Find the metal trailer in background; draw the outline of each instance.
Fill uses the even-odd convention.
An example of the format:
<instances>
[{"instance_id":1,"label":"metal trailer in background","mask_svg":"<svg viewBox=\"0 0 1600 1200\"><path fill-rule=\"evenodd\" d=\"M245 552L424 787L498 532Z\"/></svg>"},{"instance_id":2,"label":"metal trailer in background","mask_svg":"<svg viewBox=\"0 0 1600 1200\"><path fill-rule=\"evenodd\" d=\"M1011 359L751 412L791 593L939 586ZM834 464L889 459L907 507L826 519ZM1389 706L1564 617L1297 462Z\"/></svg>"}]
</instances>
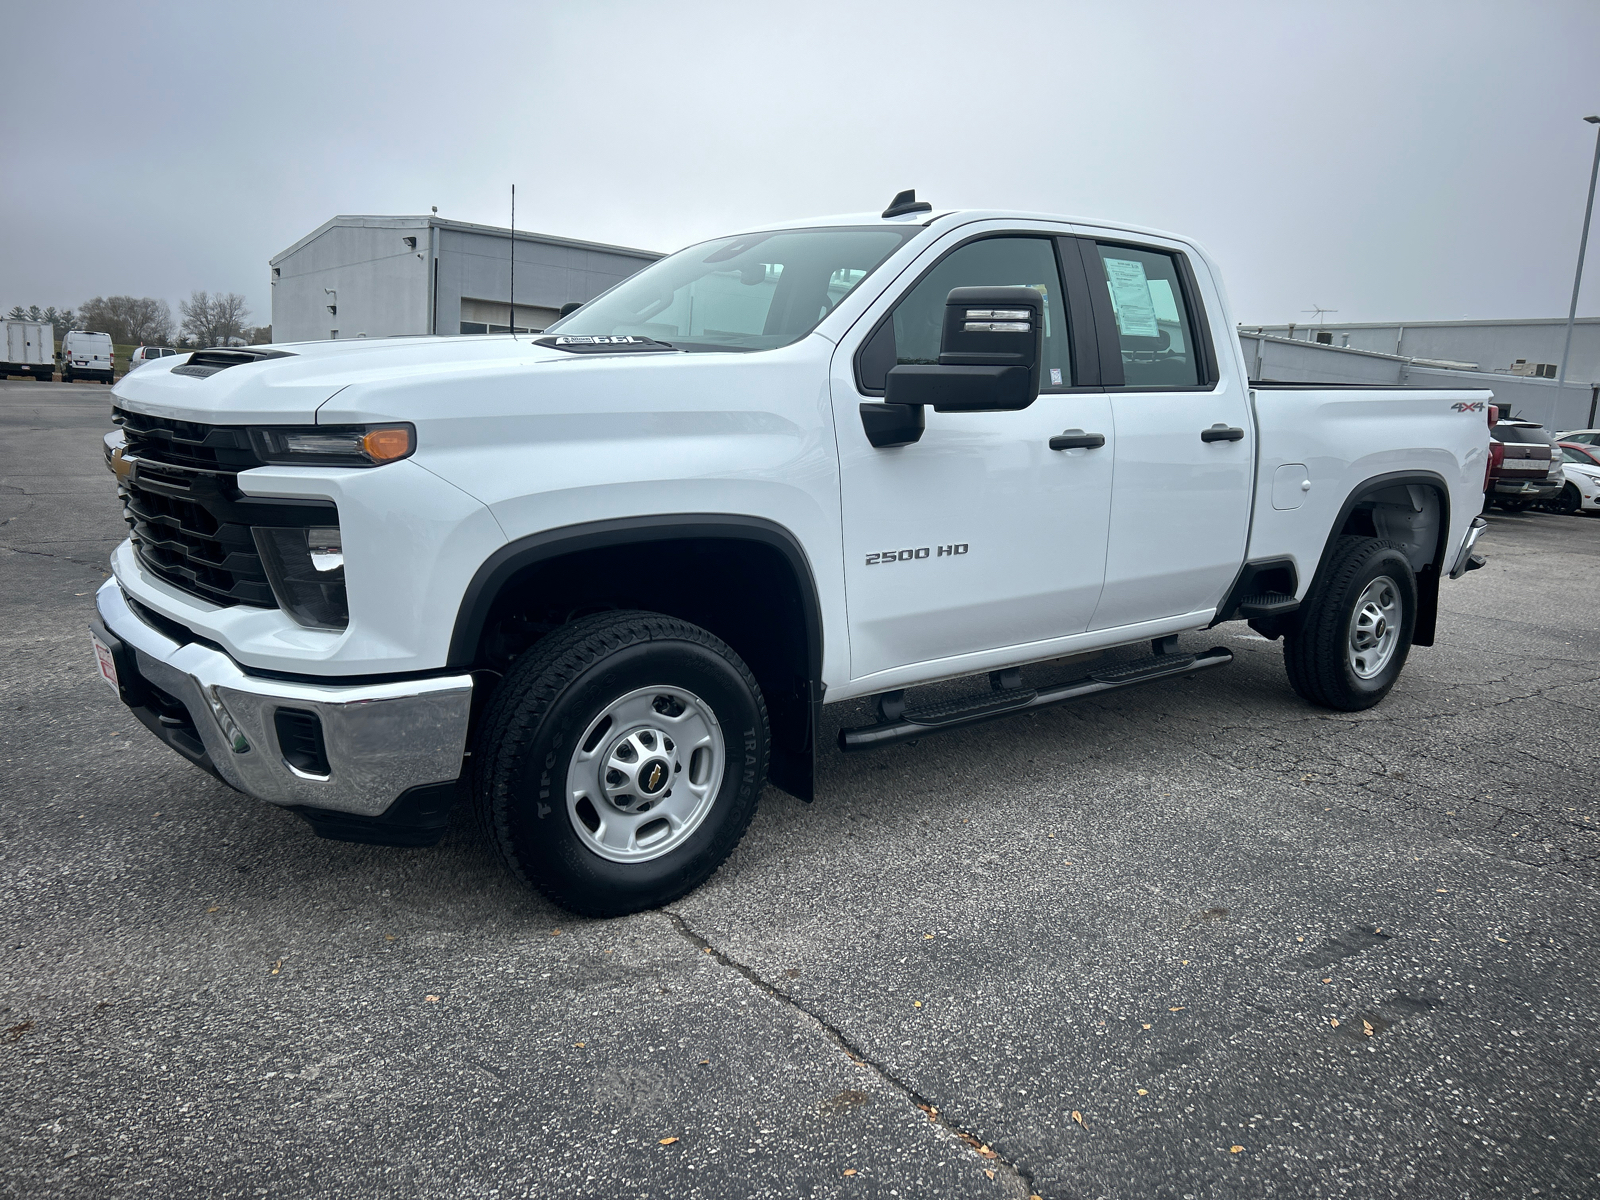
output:
<instances>
[{"instance_id":1,"label":"metal trailer in background","mask_svg":"<svg viewBox=\"0 0 1600 1200\"><path fill-rule=\"evenodd\" d=\"M1257 332L1248 326L1237 331L1251 380L1302 383L1362 383L1391 386L1434 388L1490 388L1500 408L1554 430L1594 428L1600 401L1600 385L1585 382L1560 385L1555 379L1448 367L1434 361Z\"/></svg>"},{"instance_id":2,"label":"metal trailer in background","mask_svg":"<svg viewBox=\"0 0 1600 1200\"><path fill-rule=\"evenodd\" d=\"M30 375L43 382L52 381L55 368L55 345L54 330L52 324L23 320L5 320L4 360L0 362L0 377L15 375Z\"/></svg>"}]
</instances>

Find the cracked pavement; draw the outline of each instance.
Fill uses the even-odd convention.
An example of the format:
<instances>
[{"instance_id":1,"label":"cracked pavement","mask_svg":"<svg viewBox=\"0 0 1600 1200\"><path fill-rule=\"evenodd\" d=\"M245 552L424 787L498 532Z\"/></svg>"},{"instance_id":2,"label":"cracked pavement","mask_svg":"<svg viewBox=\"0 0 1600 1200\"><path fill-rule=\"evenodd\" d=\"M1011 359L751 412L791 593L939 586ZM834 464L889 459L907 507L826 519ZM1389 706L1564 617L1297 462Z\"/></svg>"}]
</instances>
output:
<instances>
[{"instance_id":1,"label":"cracked pavement","mask_svg":"<svg viewBox=\"0 0 1600 1200\"><path fill-rule=\"evenodd\" d=\"M1600 519L1491 515L1486 568L1443 588L1438 646L1417 650L1389 701L1362 715L1310 710L1286 686L1279 649L1234 624L1183 641L1234 649L1232 667L848 758L825 752L811 806L769 790L747 838L718 877L668 910L607 922L575 919L517 888L461 815L441 847L407 851L318 841L296 817L235 795L154 742L94 676L84 622L122 527L98 445L109 414L104 387L0 382L0 930L0 1195L1095 1198L1580 1196L1600 1192L1597 894ZM830 706L827 738L865 709Z\"/></svg>"}]
</instances>

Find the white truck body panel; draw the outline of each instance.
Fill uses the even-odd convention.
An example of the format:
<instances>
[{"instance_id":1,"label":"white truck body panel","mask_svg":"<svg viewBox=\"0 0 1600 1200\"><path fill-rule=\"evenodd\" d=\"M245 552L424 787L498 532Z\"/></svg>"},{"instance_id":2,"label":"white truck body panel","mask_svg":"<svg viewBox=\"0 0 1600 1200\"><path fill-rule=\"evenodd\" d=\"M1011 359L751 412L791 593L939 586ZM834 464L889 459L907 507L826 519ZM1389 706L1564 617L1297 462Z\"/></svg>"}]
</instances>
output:
<instances>
[{"instance_id":1,"label":"white truck body panel","mask_svg":"<svg viewBox=\"0 0 1600 1200\"><path fill-rule=\"evenodd\" d=\"M351 623L340 633L302 628L278 609L214 605L152 576L126 543L112 560L127 595L213 641L244 666L316 677L442 669L466 585L492 552L518 539L587 522L678 514L722 514L777 524L803 548L822 613L822 680L829 701L1205 627L1247 558L1290 557L1304 595L1344 498L1363 480L1400 468L1436 472L1450 490L1450 550L1478 510L1487 437L1483 413L1451 410L1483 392L1251 390L1221 286L1203 250L1180 238L1117 227L1114 236L1189 256L1217 355L1219 380L1210 391L1120 391L1044 396L1022 412L928 414L927 433L915 446L876 450L864 438L850 359L876 322L951 240L1003 230L1106 237L1109 228L1033 214L937 214L794 344L762 352L583 357L507 336L326 342L276 347L292 356L232 368L206 379L173 375L183 356L152 362L116 385L118 406L168 419L235 426L409 421L416 425L417 453L405 462L370 470L271 467L242 472L237 484L248 495L329 499L340 509ZM1311 487L1296 508L1273 508L1280 468L1305 463ZM1104 448L1050 452L1046 440L1069 426L1105 433ZM927 547L928 558L867 567L868 554ZM1247 431L1239 442L1201 443L1198 431L1221 422ZM812 224L908 224L855 215ZM937 556L933 548L960 544L964 555Z\"/></svg>"}]
</instances>

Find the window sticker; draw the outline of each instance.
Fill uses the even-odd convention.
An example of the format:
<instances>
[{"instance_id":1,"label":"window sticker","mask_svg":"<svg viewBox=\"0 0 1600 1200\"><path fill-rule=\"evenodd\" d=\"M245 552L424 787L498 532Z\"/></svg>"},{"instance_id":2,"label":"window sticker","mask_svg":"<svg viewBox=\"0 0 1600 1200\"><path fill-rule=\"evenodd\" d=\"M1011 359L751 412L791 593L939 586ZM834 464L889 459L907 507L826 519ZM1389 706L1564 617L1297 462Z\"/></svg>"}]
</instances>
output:
<instances>
[{"instance_id":1,"label":"window sticker","mask_svg":"<svg viewBox=\"0 0 1600 1200\"><path fill-rule=\"evenodd\" d=\"M1053 367L1049 372L1051 385L1056 386L1061 385L1063 381L1061 368Z\"/></svg>"},{"instance_id":2,"label":"window sticker","mask_svg":"<svg viewBox=\"0 0 1600 1200\"><path fill-rule=\"evenodd\" d=\"M1103 259L1113 306L1120 334L1125 336L1148 337L1159 336L1154 303L1143 264L1139 261L1107 257Z\"/></svg>"}]
</instances>

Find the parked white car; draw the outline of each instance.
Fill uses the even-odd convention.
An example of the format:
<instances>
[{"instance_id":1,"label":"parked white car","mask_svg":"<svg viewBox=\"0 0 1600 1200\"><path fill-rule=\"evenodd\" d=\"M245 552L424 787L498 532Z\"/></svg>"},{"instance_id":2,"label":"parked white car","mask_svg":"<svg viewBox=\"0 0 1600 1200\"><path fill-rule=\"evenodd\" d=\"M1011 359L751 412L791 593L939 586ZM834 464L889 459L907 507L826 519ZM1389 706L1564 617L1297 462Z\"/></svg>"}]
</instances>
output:
<instances>
[{"instance_id":1,"label":"parked white car","mask_svg":"<svg viewBox=\"0 0 1600 1200\"><path fill-rule=\"evenodd\" d=\"M93 379L109 384L113 382L114 372L113 358L114 352L112 340L109 334L96 332L70 331L63 336L61 343L61 371L63 381L70 383L82 379Z\"/></svg>"},{"instance_id":2,"label":"parked white car","mask_svg":"<svg viewBox=\"0 0 1600 1200\"><path fill-rule=\"evenodd\" d=\"M1550 510L1568 514L1600 512L1600 445L1569 445L1561 447L1566 483L1560 495L1546 505Z\"/></svg>"},{"instance_id":3,"label":"parked white car","mask_svg":"<svg viewBox=\"0 0 1600 1200\"><path fill-rule=\"evenodd\" d=\"M1600 446L1600 430L1591 429L1587 430L1578 430L1555 434L1556 440L1560 442L1572 442Z\"/></svg>"},{"instance_id":4,"label":"parked white car","mask_svg":"<svg viewBox=\"0 0 1600 1200\"><path fill-rule=\"evenodd\" d=\"M179 754L244 792L301 813L323 836L418 846L441 837L465 765L482 817L515 874L573 911L610 916L665 904L706 880L742 838L766 781L809 801L824 704L870 698L872 719L839 733L842 751L902 744L998 717L1229 663L1226 646L1180 648L1179 639L1236 619L1283 643L1289 684L1310 703L1352 712L1381 702L1414 646L1434 643L1440 583L1474 568L1489 450L1489 391L1252 383L1214 263L1190 240L1149 230L1008 211L936 211L905 193L883 213L818 219L723 236L655 262L538 335L336 341L206 351L145 366L117 384L107 448L134 535L115 550L93 629L100 672L144 724ZM1070 682L1029 683L1033 663L1111 651ZM966 699L921 698L916 688L963 677L973 685Z\"/></svg>"},{"instance_id":5,"label":"parked white car","mask_svg":"<svg viewBox=\"0 0 1600 1200\"><path fill-rule=\"evenodd\" d=\"M165 347L149 346L141 345L131 353L129 363L129 370L131 371L151 361L187 352Z\"/></svg>"}]
</instances>

